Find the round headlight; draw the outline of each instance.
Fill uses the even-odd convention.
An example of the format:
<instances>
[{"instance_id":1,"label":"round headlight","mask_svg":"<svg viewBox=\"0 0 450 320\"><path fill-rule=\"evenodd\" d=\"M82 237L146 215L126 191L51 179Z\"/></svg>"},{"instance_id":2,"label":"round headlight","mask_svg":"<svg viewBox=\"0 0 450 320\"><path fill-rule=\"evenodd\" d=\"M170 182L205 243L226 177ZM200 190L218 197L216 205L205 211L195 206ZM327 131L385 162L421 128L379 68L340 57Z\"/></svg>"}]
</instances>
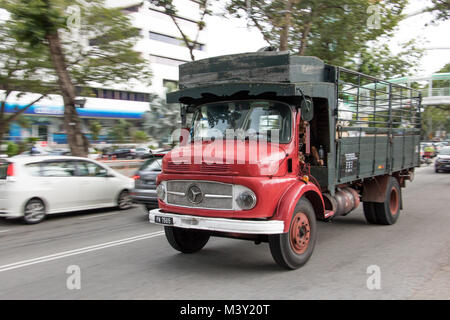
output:
<instances>
[{"instance_id":1,"label":"round headlight","mask_svg":"<svg viewBox=\"0 0 450 320\"><path fill-rule=\"evenodd\" d=\"M160 183L157 188L157 195L158 199L162 200L162 202L165 198L166 192L165 186L161 183Z\"/></svg>"},{"instance_id":2,"label":"round headlight","mask_svg":"<svg viewBox=\"0 0 450 320\"><path fill-rule=\"evenodd\" d=\"M256 203L256 196L253 192L249 191L244 191L240 193L236 199L236 202L241 209L245 210L249 210L255 207Z\"/></svg>"}]
</instances>

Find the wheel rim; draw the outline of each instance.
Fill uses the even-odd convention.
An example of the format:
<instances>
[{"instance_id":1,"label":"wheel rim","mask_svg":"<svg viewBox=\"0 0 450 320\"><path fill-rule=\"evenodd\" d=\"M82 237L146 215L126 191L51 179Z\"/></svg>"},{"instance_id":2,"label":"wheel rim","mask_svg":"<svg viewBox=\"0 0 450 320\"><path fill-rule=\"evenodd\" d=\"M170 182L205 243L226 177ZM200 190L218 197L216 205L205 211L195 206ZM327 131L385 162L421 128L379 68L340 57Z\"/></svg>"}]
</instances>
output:
<instances>
[{"instance_id":1,"label":"wheel rim","mask_svg":"<svg viewBox=\"0 0 450 320\"><path fill-rule=\"evenodd\" d=\"M132 202L131 203L131 198L128 192L122 192L118 202L119 202L119 207L122 208L128 208L130 207Z\"/></svg>"},{"instance_id":2,"label":"wheel rim","mask_svg":"<svg viewBox=\"0 0 450 320\"><path fill-rule=\"evenodd\" d=\"M390 210L392 215L396 215L398 211L399 205L399 197L396 188L392 188L390 196Z\"/></svg>"},{"instance_id":3,"label":"wheel rim","mask_svg":"<svg viewBox=\"0 0 450 320\"><path fill-rule=\"evenodd\" d=\"M306 214L302 212L298 212L295 216L290 229L290 243L292 248L296 254L303 254L307 250L310 240L311 227L310 226L309 220Z\"/></svg>"},{"instance_id":4,"label":"wheel rim","mask_svg":"<svg viewBox=\"0 0 450 320\"><path fill-rule=\"evenodd\" d=\"M25 209L25 217L27 221L32 222L36 222L42 220L45 215L45 209L44 205L40 202L32 202L28 203Z\"/></svg>"}]
</instances>

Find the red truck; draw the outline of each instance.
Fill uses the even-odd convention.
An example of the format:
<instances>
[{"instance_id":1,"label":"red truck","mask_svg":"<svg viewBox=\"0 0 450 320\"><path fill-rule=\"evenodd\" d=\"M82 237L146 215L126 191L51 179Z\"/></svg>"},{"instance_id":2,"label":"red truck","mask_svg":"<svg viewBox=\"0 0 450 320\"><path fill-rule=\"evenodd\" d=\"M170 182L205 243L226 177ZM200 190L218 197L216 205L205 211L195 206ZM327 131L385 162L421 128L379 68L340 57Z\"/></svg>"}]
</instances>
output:
<instances>
[{"instance_id":1,"label":"red truck","mask_svg":"<svg viewBox=\"0 0 450 320\"><path fill-rule=\"evenodd\" d=\"M163 225L167 239L172 247L183 253L193 253L201 250L212 236L250 240L256 243L268 242L274 261L284 268L295 269L305 264L311 256L317 239L317 220L327 221L337 216L346 215L363 203L365 217L369 223L391 225L397 221L402 207L401 188L413 177L414 167L419 166L420 119L420 94L414 90L355 72L326 64L318 58L293 56L285 52L259 52L211 58L180 65L180 90L167 95L168 103L180 103L183 130L174 135L181 140L180 146L164 156L161 174L157 178L158 209L150 210L149 222Z\"/></svg>"}]
</instances>

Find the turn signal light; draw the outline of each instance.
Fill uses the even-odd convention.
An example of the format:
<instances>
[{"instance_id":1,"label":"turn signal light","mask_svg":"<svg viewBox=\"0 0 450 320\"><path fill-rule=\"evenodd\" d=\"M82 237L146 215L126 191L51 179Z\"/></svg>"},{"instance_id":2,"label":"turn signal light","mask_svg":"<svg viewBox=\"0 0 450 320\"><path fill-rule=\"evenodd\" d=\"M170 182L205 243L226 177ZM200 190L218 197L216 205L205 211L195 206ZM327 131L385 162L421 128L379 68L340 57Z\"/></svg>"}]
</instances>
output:
<instances>
[{"instance_id":1,"label":"turn signal light","mask_svg":"<svg viewBox=\"0 0 450 320\"><path fill-rule=\"evenodd\" d=\"M135 175L132 177L135 181L136 180L140 179L140 176L139 175Z\"/></svg>"}]
</instances>

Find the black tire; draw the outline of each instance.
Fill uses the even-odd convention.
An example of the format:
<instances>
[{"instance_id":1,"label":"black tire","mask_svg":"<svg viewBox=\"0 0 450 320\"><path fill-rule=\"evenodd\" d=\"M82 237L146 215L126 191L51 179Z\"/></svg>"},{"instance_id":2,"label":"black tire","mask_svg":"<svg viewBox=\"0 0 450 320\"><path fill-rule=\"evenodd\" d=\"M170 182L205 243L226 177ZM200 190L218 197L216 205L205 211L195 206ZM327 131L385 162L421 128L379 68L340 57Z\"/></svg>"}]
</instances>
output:
<instances>
[{"instance_id":1,"label":"black tire","mask_svg":"<svg viewBox=\"0 0 450 320\"><path fill-rule=\"evenodd\" d=\"M24 209L24 216L22 217L22 221L26 224L35 224L39 223L45 219L46 215L46 210L45 205L42 200L38 199L31 199L25 204Z\"/></svg>"},{"instance_id":2,"label":"black tire","mask_svg":"<svg viewBox=\"0 0 450 320\"><path fill-rule=\"evenodd\" d=\"M375 203L371 202L363 202L363 208L365 217L368 223L373 224L379 224L377 218L375 210Z\"/></svg>"},{"instance_id":3,"label":"black tire","mask_svg":"<svg viewBox=\"0 0 450 320\"><path fill-rule=\"evenodd\" d=\"M126 210L132 207L132 200L128 191L126 190L122 190L119 195L117 199L117 204L118 208L122 210Z\"/></svg>"},{"instance_id":4,"label":"black tire","mask_svg":"<svg viewBox=\"0 0 450 320\"><path fill-rule=\"evenodd\" d=\"M166 237L169 243L174 249L183 253L194 253L201 250L205 246L211 236L208 233L201 230L197 230L180 228L175 227L165 226L164 228Z\"/></svg>"},{"instance_id":5,"label":"black tire","mask_svg":"<svg viewBox=\"0 0 450 320\"><path fill-rule=\"evenodd\" d=\"M400 214L401 200L401 189L398 182L396 178L391 177L386 191L384 203L364 202L364 212L367 222L371 224L386 225L392 225L396 223L398 219Z\"/></svg>"},{"instance_id":6,"label":"black tire","mask_svg":"<svg viewBox=\"0 0 450 320\"><path fill-rule=\"evenodd\" d=\"M272 235L269 236L269 244L271 253L273 258L278 265L284 268L291 270L297 269L304 265L310 258L314 250L317 236L316 219L315 213L312 205L307 199L303 198L297 204L292 217L290 227L287 233ZM306 230L301 220L307 218L308 222ZM298 232L294 231L299 227Z\"/></svg>"}]
</instances>

